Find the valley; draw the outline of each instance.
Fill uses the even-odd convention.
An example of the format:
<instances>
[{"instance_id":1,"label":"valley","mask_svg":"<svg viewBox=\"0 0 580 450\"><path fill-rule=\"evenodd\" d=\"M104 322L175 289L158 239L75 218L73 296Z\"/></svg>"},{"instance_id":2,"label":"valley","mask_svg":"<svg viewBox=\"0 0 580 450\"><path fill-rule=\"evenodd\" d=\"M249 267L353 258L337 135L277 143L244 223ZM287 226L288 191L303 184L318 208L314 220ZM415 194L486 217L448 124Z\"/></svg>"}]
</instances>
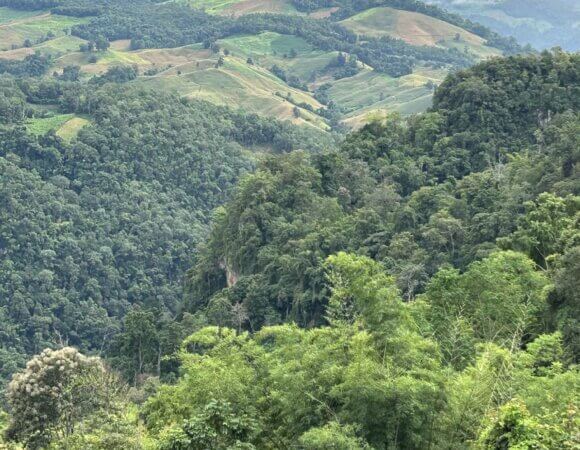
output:
<instances>
[{"instance_id":1,"label":"valley","mask_svg":"<svg viewBox=\"0 0 580 450\"><path fill-rule=\"evenodd\" d=\"M580 443L580 54L557 48L538 52L475 21L418 0L0 0L0 450L578 450ZM552 21L564 0L545 10L540 3L496 0L477 4L524 20L541 10ZM460 1L468 9L476 0Z\"/></svg>"},{"instance_id":2,"label":"valley","mask_svg":"<svg viewBox=\"0 0 580 450\"><path fill-rule=\"evenodd\" d=\"M580 47L580 22L578 18L580 11L580 4L575 0L556 0L552 1L534 0L498 0L494 1L480 0L431 0L427 2L440 6L484 25L504 35L513 36L522 44L529 44L538 49L549 49L557 46L570 51L578 51Z\"/></svg>"}]
</instances>

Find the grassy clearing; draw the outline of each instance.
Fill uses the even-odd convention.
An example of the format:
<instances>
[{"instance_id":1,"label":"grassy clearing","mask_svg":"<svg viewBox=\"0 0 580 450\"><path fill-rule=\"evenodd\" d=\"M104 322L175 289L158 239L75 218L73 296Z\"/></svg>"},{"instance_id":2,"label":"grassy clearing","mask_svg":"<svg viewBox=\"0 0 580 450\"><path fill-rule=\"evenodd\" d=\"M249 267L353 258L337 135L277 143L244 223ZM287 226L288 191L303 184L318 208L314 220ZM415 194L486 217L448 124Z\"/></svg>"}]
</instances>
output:
<instances>
[{"instance_id":1,"label":"grassy clearing","mask_svg":"<svg viewBox=\"0 0 580 450\"><path fill-rule=\"evenodd\" d=\"M47 53L55 56L59 56L73 52L78 52L81 44L85 42L83 39L73 36L66 35L44 42L38 45L34 46L34 50L39 50L43 53Z\"/></svg>"},{"instance_id":2,"label":"grassy clearing","mask_svg":"<svg viewBox=\"0 0 580 450\"><path fill-rule=\"evenodd\" d=\"M98 58L96 63L89 63L90 54L86 53L82 53L78 51L65 54L56 61L56 68L61 69L69 65L79 65L82 72L91 75L95 75L105 73L111 66L128 65L137 65L141 70L145 70L147 67L152 66L150 62L140 56L139 52L127 52L110 49L104 52L99 52L95 54Z\"/></svg>"},{"instance_id":3,"label":"grassy clearing","mask_svg":"<svg viewBox=\"0 0 580 450\"><path fill-rule=\"evenodd\" d=\"M60 114L45 118L40 118L30 119L26 124L27 131L35 135L43 135L52 130L56 130L62 127L66 123L75 116L72 114Z\"/></svg>"},{"instance_id":4,"label":"grassy clearing","mask_svg":"<svg viewBox=\"0 0 580 450\"><path fill-rule=\"evenodd\" d=\"M211 14L215 14L240 17L242 15L254 13L275 13L298 14L298 12L288 0L173 0L182 4L186 4L194 8L202 9Z\"/></svg>"},{"instance_id":5,"label":"grassy clearing","mask_svg":"<svg viewBox=\"0 0 580 450\"><path fill-rule=\"evenodd\" d=\"M129 39L122 39L124 40L120 40L112 41L110 44L110 48L111 50L122 51L130 51L131 47L131 40Z\"/></svg>"},{"instance_id":6,"label":"grassy clearing","mask_svg":"<svg viewBox=\"0 0 580 450\"><path fill-rule=\"evenodd\" d=\"M149 64L162 67L172 65L170 66L177 67L186 64L202 60L211 59L211 51L201 48L203 47L199 44L177 48L157 49L151 49L141 50L135 54L142 60Z\"/></svg>"},{"instance_id":7,"label":"grassy clearing","mask_svg":"<svg viewBox=\"0 0 580 450\"><path fill-rule=\"evenodd\" d=\"M34 49L30 48L20 48L12 50L0 51L0 59L23 60L26 56L34 54Z\"/></svg>"},{"instance_id":8,"label":"grassy clearing","mask_svg":"<svg viewBox=\"0 0 580 450\"><path fill-rule=\"evenodd\" d=\"M499 54L500 52L484 45L484 39L461 28L438 19L418 13L399 10L387 7L378 7L364 11L341 22L346 27L357 33L372 36L389 36L401 39L412 45L438 46L445 48L456 48L462 51L466 49L477 57L484 58Z\"/></svg>"},{"instance_id":9,"label":"grassy clearing","mask_svg":"<svg viewBox=\"0 0 580 450\"><path fill-rule=\"evenodd\" d=\"M147 64L147 61L140 57L139 53L111 50L103 52L98 55L98 64L107 65L118 65L123 64L128 65L135 64L140 65Z\"/></svg>"},{"instance_id":10,"label":"grassy clearing","mask_svg":"<svg viewBox=\"0 0 580 450\"><path fill-rule=\"evenodd\" d=\"M22 47L26 39L30 39L33 42L45 37L49 32L52 33L57 37L65 35L65 30L69 29L74 25L87 22L90 19L84 18L76 18L64 16L52 15L47 13L38 15L31 16L2 25L0 25L0 50L9 50L14 46Z\"/></svg>"},{"instance_id":11,"label":"grassy clearing","mask_svg":"<svg viewBox=\"0 0 580 450\"><path fill-rule=\"evenodd\" d=\"M69 142L77 136L79 131L85 126L91 122L83 117L73 117L60 126L56 132L56 134L64 140Z\"/></svg>"},{"instance_id":12,"label":"grassy clearing","mask_svg":"<svg viewBox=\"0 0 580 450\"><path fill-rule=\"evenodd\" d=\"M322 8L314 11L309 14L310 17L317 19L321 19L330 17L332 13L337 12L340 8L338 7L329 7L325 8Z\"/></svg>"},{"instance_id":13,"label":"grassy clearing","mask_svg":"<svg viewBox=\"0 0 580 450\"><path fill-rule=\"evenodd\" d=\"M202 9L211 14L216 14L220 12L226 8L238 2L238 0L174 0L178 3L185 4L197 9Z\"/></svg>"},{"instance_id":14,"label":"grassy clearing","mask_svg":"<svg viewBox=\"0 0 580 450\"><path fill-rule=\"evenodd\" d=\"M231 15L238 17L246 14L257 13L273 13L296 14L300 14L290 2L286 0L243 0L234 3L224 8L220 13L223 15Z\"/></svg>"},{"instance_id":15,"label":"grassy clearing","mask_svg":"<svg viewBox=\"0 0 580 450\"><path fill-rule=\"evenodd\" d=\"M315 48L301 38L293 35L284 35L273 32L265 32L255 35L245 35L235 36L225 39L219 41L221 45L233 52L238 52L246 56L258 57L262 56L281 55L288 54L293 50L300 54L305 54L313 52Z\"/></svg>"},{"instance_id":16,"label":"grassy clearing","mask_svg":"<svg viewBox=\"0 0 580 450\"><path fill-rule=\"evenodd\" d=\"M48 14L50 15L35 16L25 21L22 21L10 26L14 29L28 36L43 36L50 32L57 34L78 24L88 22L89 19L85 18L79 18Z\"/></svg>"},{"instance_id":17,"label":"grassy clearing","mask_svg":"<svg viewBox=\"0 0 580 450\"><path fill-rule=\"evenodd\" d=\"M86 125L87 125L91 122L87 119L73 114L56 114L49 117L32 119L28 120L26 124L27 131L35 135L43 135L54 130L59 137L66 141L70 141L77 136L78 132Z\"/></svg>"},{"instance_id":18,"label":"grassy clearing","mask_svg":"<svg viewBox=\"0 0 580 450\"><path fill-rule=\"evenodd\" d=\"M0 7L0 24L3 24L38 15L40 14L39 11L28 11L16 10L11 8L5 7Z\"/></svg>"},{"instance_id":19,"label":"grassy clearing","mask_svg":"<svg viewBox=\"0 0 580 450\"><path fill-rule=\"evenodd\" d=\"M325 52L316 49L300 37L269 32L265 32L258 35L250 35L236 36L218 41L221 46L228 49L232 54L245 58L251 57L255 63L268 69L275 64L304 80L308 80L313 72L323 70L332 59L336 57L337 52ZM297 54L294 58L284 57L289 55L294 50Z\"/></svg>"}]
</instances>

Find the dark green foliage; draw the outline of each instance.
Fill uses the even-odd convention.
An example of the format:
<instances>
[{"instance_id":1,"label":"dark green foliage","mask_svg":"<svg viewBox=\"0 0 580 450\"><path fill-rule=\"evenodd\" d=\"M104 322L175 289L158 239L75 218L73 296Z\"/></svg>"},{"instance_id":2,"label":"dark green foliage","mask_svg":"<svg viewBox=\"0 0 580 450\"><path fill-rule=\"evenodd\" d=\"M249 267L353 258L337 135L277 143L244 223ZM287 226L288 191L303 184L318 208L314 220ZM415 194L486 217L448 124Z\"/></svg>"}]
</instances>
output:
<instances>
[{"instance_id":1,"label":"dark green foliage","mask_svg":"<svg viewBox=\"0 0 580 450\"><path fill-rule=\"evenodd\" d=\"M0 74L7 73L19 77L39 77L45 74L51 66L52 61L50 56L45 56L38 54L34 54L26 57L24 60L20 61L5 59L0 60Z\"/></svg>"},{"instance_id":2,"label":"dark green foliage","mask_svg":"<svg viewBox=\"0 0 580 450\"><path fill-rule=\"evenodd\" d=\"M63 72L59 77L61 80L70 82L79 81L80 73L80 67L78 66L67 66L63 68Z\"/></svg>"},{"instance_id":3,"label":"dark green foliage","mask_svg":"<svg viewBox=\"0 0 580 450\"><path fill-rule=\"evenodd\" d=\"M438 93L433 111L406 121L395 118L371 124L347 137L340 151L311 156L301 154L265 159L254 174L242 180L229 206L216 217L212 234L188 280L185 307L192 312L207 306L213 295L228 298L232 306L241 302L250 317L245 326L251 329L289 319L305 326L322 322L328 294L321 263L327 256L341 250L359 252L380 261L395 278L408 301L423 290L429 278L444 264L463 269L471 262L492 253L497 238L514 234L525 212L522 202L535 199L545 190L564 195L578 193L577 116L577 95L580 58L558 52L537 57L523 57L494 60L449 78ZM516 114L528 92L510 87L507 76L520 81L525 73L539 98L532 113ZM501 122L480 120L490 111L507 111ZM573 217L577 210L577 202L571 199L570 213ZM487 102L479 102L481 92L490 91ZM474 120L461 121L463 109ZM555 225L551 235L559 235L561 227ZM535 258L534 251L517 247ZM537 120L543 114L551 120ZM504 71L506 78L497 79ZM551 96L540 95L548 90ZM544 68L532 71L529 67Z\"/></svg>"},{"instance_id":4,"label":"dark green foliage","mask_svg":"<svg viewBox=\"0 0 580 450\"><path fill-rule=\"evenodd\" d=\"M433 108L444 114L449 134L462 146L469 148L472 170L479 170L491 162L502 160L507 152L513 151L533 141L534 136L531 130L535 128L544 128L556 114L569 110L576 111L580 110L580 57L557 51L553 53L544 52L541 57L512 57L505 59L498 59L478 65L467 71L459 72L447 78L436 91Z\"/></svg>"},{"instance_id":5,"label":"dark green foliage","mask_svg":"<svg viewBox=\"0 0 580 450\"><path fill-rule=\"evenodd\" d=\"M26 96L18 86L12 79L4 77L0 77L0 121L5 124L7 123L22 122L30 111L30 107L26 101Z\"/></svg>"},{"instance_id":6,"label":"dark green foliage","mask_svg":"<svg viewBox=\"0 0 580 450\"><path fill-rule=\"evenodd\" d=\"M102 75L93 78L90 82L97 84L103 84L108 82L117 83L125 83L133 80L137 78L138 72L138 68L131 66L113 66L107 70L107 72Z\"/></svg>"},{"instance_id":7,"label":"dark green foliage","mask_svg":"<svg viewBox=\"0 0 580 450\"><path fill-rule=\"evenodd\" d=\"M8 375L20 360L14 355L34 353L58 341L96 351L105 350L120 327L120 321L131 305L137 303L166 312L176 311L181 295L183 272L194 263L191 251L203 237L211 210L224 201L240 174L251 169L253 165L241 145L269 146L278 151L292 150L295 146L315 141L317 135L303 129L294 134L294 127L212 106L202 102L189 103L175 96L111 85L101 88L51 80L44 82L21 81L20 89L6 81L3 114L4 123L19 122L35 110L30 103L60 105L62 112L88 115L91 122L70 145L51 134L37 138L27 134L22 127L11 125L0 128L0 252L0 315L3 319L1 377Z\"/></svg>"}]
</instances>

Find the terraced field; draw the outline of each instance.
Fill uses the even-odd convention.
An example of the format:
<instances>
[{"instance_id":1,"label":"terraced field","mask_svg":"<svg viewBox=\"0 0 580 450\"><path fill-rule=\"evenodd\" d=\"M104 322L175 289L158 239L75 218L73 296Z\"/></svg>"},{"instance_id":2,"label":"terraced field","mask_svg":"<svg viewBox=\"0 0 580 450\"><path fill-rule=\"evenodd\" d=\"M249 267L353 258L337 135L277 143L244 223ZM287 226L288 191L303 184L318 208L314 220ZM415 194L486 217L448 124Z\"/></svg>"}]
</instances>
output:
<instances>
[{"instance_id":1,"label":"terraced field","mask_svg":"<svg viewBox=\"0 0 580 450\"><path fill-rule=\"evenodd\" d=\"M338 52L320 50L300 37L269 32L232 36L217 41L219 54L203 48L201 43L175 48L148 49L131 51L130 40L113 41L108 51L90 54L80 52L78 47L86 41L68 34L71 26L91 20L54 15L46 11L24 12L0 7L0 59L22 59L36 51L54 56L54 71L58 72L69 66L79 66L84 79L104 73L113 66L130 65L138 67L140 77L133 82L163 90L173 90L186 97L203 99L219 104L239 107L248 111L325 129L329 128L328 121L314 112L325 107L314 98L315 90L325 84L331 85L326 94L342 111L344 123L355 128L370 118L393 110L405 115L424 111L431 103L433 86L441 82L447 71L418 66L413 74L395 79L360 63L358 75L335 80L335 72L331 65L337 62ZM485 46L482 38L448 23L421 14L384 7L364 11L341 22L344 26L361 35L374 36L390 36L402 39L410 44L453 48L470 53L480 59L499 54L497 50ZM215 14L234 16L256 12L299 14L288 0L173 0ZM53 128L64 138L71 139L84 123L82 118L52 116L29 123L30 131L40 133ZM272 66L279 66L288 76L299 77L291 83L295 87L304 84L309 88L304 90L291 86L271 72ZM309 14L314 18L325 18L338 8L325 8ZM22 45L26 39L31 41L29 46ZM224 63L218 67L220 56ZM90 62L95 55L98 61Z\"/></svg>"},{"instance_id":2,"label":"terraced field","mask_svg":"<svg viewBox=\"0 0 580 450\"><path fill-rule=\"evenodd\" d=\"M270 116L291 120L296 123L306 123L324 129L328 128L323 119L304 108L300 108L300 117L295 117L294 108L296 104L305 103L316 109L323 106L308 93L291 87L260 66L248 64L245 59L234 56L226 57L224 65L216 68L217 57L209 59L203 55L201 59L177 66L171 68L151 77L142 77L139 82L149 86L174 89L186 97L201 99L224 105L238 105L244 110Z\"/></svg>"},{"instance_id":3,"label":"terraced field","mask_svg":"<svg viewBox=\"0 0 580 450\"><path fill-rule=\"evenodd\" d=\"M31 14L15 18L9 18L15 15L11 9L3 8L0 12L0 51L11 50L18 47L22 47L27 39L33 42L44 39L49 35L56 37L66 35L65 31L70 29L73 26L87 21L87 19L64 16L53 15L49 13L43 13Z\"/></svg>"},{"instance_id":4,"label":"terraced field","mask_svg":"<svg viewBox=\"0 0 580 450\"><path fill-rule=\"evenodd\" d=\"M461 28L438 19L415 12L404 11L387 7L378 7L364 11L341 22L342 25L359 34L378 37L383 36L389 36L401 39L410 44L415 45L437 46L444 48L456 48L463 51L467 50L481 59L500 54L498 50L484 45L484 39Z\"/></svg>"},{"instance_id":5,"label":"terraced field","mask_svg":"<svg viewBox=\"0 0 580 450\"><path fill-rule=\"evenodd\" d=\"M270 32L264 32L257 35L236 36L218 41L219 45L227 49L233 54L246 58L251 58L257 64L263 67L269 68L276 65L299 77L303 80L308 81L314 72L321 71L337 56L338 52L325 52L316 49L302 38ZM295 52L295 56L290 57L291 52Z\"/></svg>"},{"instance_id":6,"label":"terraced field","mask_svg":"<svg viewBox=\"0 0 580 450\"><path fill-rule=\"evenodd\" d=\"M187 4L193 8L202 9L211 14L217 14L237 17L245 14L256 13L272 13L299 14L291 3L285 0L195 0L174 0L183 4Z\"/></svg>"},{"instance_id":7,"label":"terraced field","mask_svg":"<svg viewBox=\"0 0 580 450\"><path fill-rule=\"evenodd\" d=\"M399 78L393 78L371 70L364 70L355 76L336 81L329 90L329 95L332 100L346 109L345 123L354 128L364 124L371 116L382 115L388 112L397 112L403 115L413 114L426 110L431 104L433 90L429 85L429 81L435 85L440 83L446 74L445 70L438 70L419 68L415 73Z\"/></svg>"}]
</instances>

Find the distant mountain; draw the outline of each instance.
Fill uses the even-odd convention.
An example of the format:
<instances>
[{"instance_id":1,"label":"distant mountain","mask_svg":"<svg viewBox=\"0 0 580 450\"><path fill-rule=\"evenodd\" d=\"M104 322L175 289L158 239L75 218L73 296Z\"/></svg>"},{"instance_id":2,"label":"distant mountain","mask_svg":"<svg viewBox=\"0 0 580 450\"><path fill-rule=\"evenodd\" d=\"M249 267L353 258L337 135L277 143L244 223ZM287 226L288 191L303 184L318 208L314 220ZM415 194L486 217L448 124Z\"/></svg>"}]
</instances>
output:
<instances>
[{"instance_id":1,"label":"distant mountain","mask_svg":"<svg viewBox=\"0 0 580 450\"><path fill-rule=\"evenodd\" d=\"M566 50L573 51L580 51L580 1L574 0L427 0L428 3L440 6L486 26L501 34L515 37L521 44L529 44L538 49L552 48L558 46Z\"/></svg>"}]
</instances>

